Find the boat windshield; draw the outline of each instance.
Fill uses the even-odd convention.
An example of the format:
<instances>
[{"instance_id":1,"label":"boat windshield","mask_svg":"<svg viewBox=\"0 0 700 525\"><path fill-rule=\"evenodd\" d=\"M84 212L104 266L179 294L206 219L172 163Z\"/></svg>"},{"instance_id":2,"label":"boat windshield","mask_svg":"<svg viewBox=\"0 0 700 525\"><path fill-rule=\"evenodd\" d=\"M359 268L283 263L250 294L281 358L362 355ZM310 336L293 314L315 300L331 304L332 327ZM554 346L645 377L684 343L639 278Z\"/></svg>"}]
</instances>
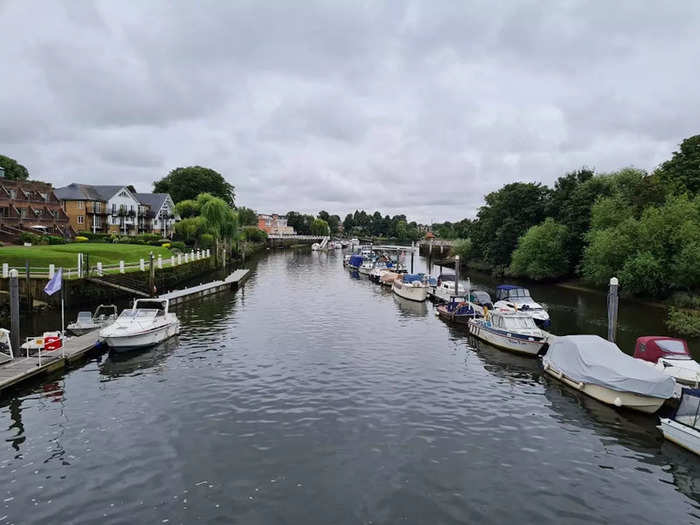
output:
<instances>
[{"instance_id":1,"label":"boat windshield","mask_svg":"<svg viewBox=\"0 0 700 525\"><path fill-rule=\"evenodd\" d=\"M146 319L155 317L158 313L163 311L156 309L148 309L140 308L136 310L131 309L123 311L119 318L122 319Z\"/></svg>"},{"instance_id":2,"label":"boat windshield","mask_svg":"<svg viewBox=\"0 0 700 525\"><path fill-rule=\"evenodd\" d=\"M682 355L687 355L686 351L685 346L682 341L678 340L657 340L656 343L664 352Z\"/></svg>"},{"instance_id":3,"label":"boat windshield","mask_svg":"<svg viewBox=\"0 0 700 525\"><path fill-rule=\"evenodd\" d=\"M513 330L524 329L536 329L537 327L534 321L531 317L519 317L503 317L503 324L504 328Z\"/></svg>"},{"instance_id":4,"label":"boat windshield","mask_svg":"<svg viewBox=\"0 0 700 525\"><path fill-rule=\"evenodd\" d=\"M91 322L92 318L92 314L89 312L84 312L79 312L77 317L77 321L80 322Z\"/></svg>"},{"instance_id":5,"label":"boat windshield","mask_svg":"<svg viewBox=\"0 0 700 525\"><path fill-rule=\"evenodd\" d=\"M483 291L473 291L471 294L471 300L478 304L486 304L491 303L491 299L488 293Z\"/></svg>"},{"instance_id":6,"label":"boat windshield","mask_svg":"<svg viewBox=\"0 0 700 525\"><path fill-rule=\"evenodd\" d=\"M508 290L507 293L507 297L512 298L530 298L530 293L528 289L524 288L513 288L515 289Z\"/></svg>"},{"instance_id":7,"label":"boat windshield","mask_svg":"<svg viewBox=\"0 0 700 525\"><path fill-rule=\"evenodd\" d=\"M700 419L699 415L700 403L700 397L690 394L688 394L684 391L674 419L678 422L683 424L700 430Z\"/></svg>"}]
</instances>

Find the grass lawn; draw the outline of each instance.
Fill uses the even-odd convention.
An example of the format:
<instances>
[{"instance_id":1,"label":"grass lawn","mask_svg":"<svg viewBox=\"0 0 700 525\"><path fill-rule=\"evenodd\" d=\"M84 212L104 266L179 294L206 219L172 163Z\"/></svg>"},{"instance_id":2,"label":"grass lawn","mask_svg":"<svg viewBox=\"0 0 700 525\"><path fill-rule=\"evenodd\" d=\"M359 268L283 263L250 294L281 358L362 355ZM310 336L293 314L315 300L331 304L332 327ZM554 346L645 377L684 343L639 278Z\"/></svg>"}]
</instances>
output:
<instances>
[{"instance_id":1,"label":"grass lawn","mask_svg":"<svg viewBox=\"0 0 700 525\"><path fill-rule=\"evenodd\" d=\"M9 263L10 267L24 267L25 261L29 261L30 267L48 267L50 263L67 268L75 268L77 264L77 254L81 252L89 255L89 262L92 267L99 261L105 265L118 264L120 260L130 263L138 262L141 257L148 261L151 252L157 257L159 253L164 258L168 258L172 255L169 249L160 247L145 245L94 243L73 243L62 245L44 245L27 247L21 246L10 246L0 247L0 264Z\"/></svg>"}]
</instances>

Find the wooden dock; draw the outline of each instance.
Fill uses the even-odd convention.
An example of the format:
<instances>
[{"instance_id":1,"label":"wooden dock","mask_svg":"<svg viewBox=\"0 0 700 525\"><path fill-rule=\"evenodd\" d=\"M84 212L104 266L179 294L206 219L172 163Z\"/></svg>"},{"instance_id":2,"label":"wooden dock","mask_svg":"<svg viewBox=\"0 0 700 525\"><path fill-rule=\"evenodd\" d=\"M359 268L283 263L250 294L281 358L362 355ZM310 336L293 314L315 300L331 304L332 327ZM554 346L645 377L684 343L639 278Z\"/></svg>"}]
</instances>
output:
<instances>
[{"instance_id":1,"label":"wooden dock","mask_svg":"<svg viewBox=\"0 0 700 525\"><path fill-rule=\"evenodd\" d=\"M38 354L23 357L19 357L0 365L0 393L9 388L33 377L59 370L82 358L91 351L99 346L98 334L100 330L95 330L84 335L67 339L65 343L64 348L48 352L41 352L41 359ZM18 349L18 353L22 353L24 349Z\"/></svg>"},{"instance_id":2,"label":"wooden dock","mask_svg":"<svg viewBox=\"0 0 700 525\"><path fill-rule=\"evenodd\" d=\"M175 305L190 300L226 291L237 290L248 278L250 274L250 270L246 269L239 269L232 273L225 279L202 284L192 287L167 293L159 296L159 299L168 299L171 305Z\"/></svg>"}]
</instances>

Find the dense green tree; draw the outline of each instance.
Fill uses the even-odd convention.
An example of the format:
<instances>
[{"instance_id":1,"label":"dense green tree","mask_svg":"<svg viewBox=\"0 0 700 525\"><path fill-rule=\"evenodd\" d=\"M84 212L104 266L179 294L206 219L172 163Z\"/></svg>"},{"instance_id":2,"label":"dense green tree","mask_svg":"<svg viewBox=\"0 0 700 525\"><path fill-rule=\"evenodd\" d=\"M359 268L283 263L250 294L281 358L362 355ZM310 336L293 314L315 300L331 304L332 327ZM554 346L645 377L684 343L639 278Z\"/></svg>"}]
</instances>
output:
<instances>
[{"instance_id":1,"label":"dense green tree","mask_svg":"<svg viewBox=\"0 0 700 525\"><path fill-rule=\"evenodd\" d=\"M473 251L473 247L471 239L467 238L458 240L454 245L452 251L455 255L459 255L462 264L466 264L469 261L474 258Z\"/></svg>"},{"instance_id":2,"label":"dense green tree","mask_svg":"<svg viewBox=\"0 0 700 525\"><path fill-rule=\"evenodd\" d=\"M565 275L569 272L569 264L566 244L569 236L566 226L559 224L553 218L549 217L539 225L533 226L520 238L517 247L512 256L510 270L514 275L527 277L531 279L539 280L556 278Z\"/></svg>"},{"instance_id":3,"label":"dense green tree","mask_svg":"<svg viewBox=\"0 0 700 525\"><path fill-rule=\"evenodd\" d=\"M180 167L173 170L164 178L154 183L154 193L169 193L175 203L189 199L196 199L200 193L209 193L221 199L230 206L234 205L235 192L233 186L225 180L221 174L212 169L199 166Z\"/></svg>"},{"instance_id":4,"label":"dense green tree","mask_svg":"<svg viewBox=\"0 0 700 525\"><path fill-rule=\"evenodd\" d=\"M323 210L321 210L318 214L318 218L319 218L327 222L330 216L330 215L327 211Z\"/></svg>"},{"instance_id":5,"label":"dense green tree","mask_svg":"<svg viewBox=\"0 0 700 525\"><path fill-rule=\"evenodd\" d=\"M343 221L343 229L346 235L350 234L352 231L354 227L354 222L353 215L349 213L349 215L348 213Z\"/></svg>"},{"instance_id":6,"label":"dense green tree","mask_svg":"<svg viewBox=\"0 0 700 525\"><path fill-rule=\"evenodd\" d=\"M193 243L197 241L201 235L207 231L206 225L204 219L199 216L182 219L176 223L175 222L174 229L176 238L189 243Z\"/></svg>"},{"instance_id":7,"label":"dense green tree","mask_svg":"<svg viewBox=\"0 0 700 525\"><path fill-rule=\"evenodd\" d=\"M243 226L256 226L258 222L257 219L257 213L253 210L249 208L245 207L238 207L236 210L240 224Z\"/></svg>"},{"instance_id":8,"label":"dense green tree","mask_svg":"<svg viewBox=\"0 0 700 525\"><path fill-rule=\"evenodd\" d=\"M199 206L196 200L191 199L187 199L177 203L175 207L176 212L182 219L192 217L199 215Z\"/></svg>"},{"instance_id":9,"label":"dense green tree","mask_svg":"<svg viewBox=\"0 0 700 525\"><path fill-rule=\"evenodd\" d=\"M396 223L395 230L395 234L398 239L402 241L407 240L408 236L408 231L407 224L405 220L401 219Z\"/></svg>"},{"instance_id":10,"label":"dense green tree","mask_svg":"<svg viewBox=\"0 0 700 525\"><path fill-rule=\"evenodd\" d=\"M29 173L26 167L19 163L14 159L0 154L0 167L4 169L4 177L13 180L27 180L29 176Z\"/></svg>"},{"instance_id":11,"label":"dense green tree","mask_svg":"<svg viewBox=\"0 0 700 525\"><path fill-rule=\"evenodd\" d=\"M665 162L657 169L656 174L659 180L670 192L679 193L688 192L692 195L697 194L700 189L700 135L695 135L682 141L679 151L674 152L671 159Z\"/></svg>"},{"instance_id":12,"label":"dense green tree","mask_svg":"<svg viewBox=\"0 0 700 525\"><path fill-rule=\"evenodd\" d=\"M339 229L340 222L340 218L339 216L334 214L335 215L330 215L327 221L330 229L331 235L334 235L338 233Z\"/></svg>"},{"instance_id":13,"label":"dense green tree","mask_svg":"<svg viewBox=\"0 0 700 525\"><path fill-rule=\"evenodd\" d=\"M319 218L313 219L310 229L310 233L313 235L322 235L324 236L329 235L330 231L328 223L324 220Z\"/></svg>"}]
</instances>

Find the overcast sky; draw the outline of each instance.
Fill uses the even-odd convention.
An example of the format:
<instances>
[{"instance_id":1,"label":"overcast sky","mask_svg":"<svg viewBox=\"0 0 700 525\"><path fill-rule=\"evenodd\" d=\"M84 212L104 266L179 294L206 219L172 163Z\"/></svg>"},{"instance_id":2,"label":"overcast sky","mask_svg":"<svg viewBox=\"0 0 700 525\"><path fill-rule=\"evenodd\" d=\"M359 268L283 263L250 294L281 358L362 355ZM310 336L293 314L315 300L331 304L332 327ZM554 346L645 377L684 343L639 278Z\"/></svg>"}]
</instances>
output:
<instances>
[{"instance_id":1,"label":"overcast sky","mask_svg":"<svg viewBox=\"0 0 700 525\"><path fill-rule=\"evenodd\" d=\"M61 186L71 182L132 184L143 192L174 167L199 164L219 170L237 189L237 203L265 212L326 210L342 215L357 208L404 214L420 222L472 217L486 193L514 180L551 183L560 175L584 165L604 172L630 165L650 170L669 156L683 138L700 132L700 91L698 85L700 2L594 2L346 1L197 1L165 2L0 0L0 152L26 165L34 178Z\"/></svg>"}]
</instances>

